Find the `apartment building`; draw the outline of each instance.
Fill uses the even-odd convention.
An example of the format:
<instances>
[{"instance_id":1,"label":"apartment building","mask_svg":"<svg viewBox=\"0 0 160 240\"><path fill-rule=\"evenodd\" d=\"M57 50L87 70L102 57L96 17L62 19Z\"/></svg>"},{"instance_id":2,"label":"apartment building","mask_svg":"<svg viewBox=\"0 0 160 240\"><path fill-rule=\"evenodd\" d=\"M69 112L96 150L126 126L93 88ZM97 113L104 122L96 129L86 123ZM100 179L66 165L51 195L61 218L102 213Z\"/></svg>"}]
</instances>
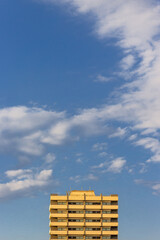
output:
<instances>
[{"instance_id":1,"label":"apartment building","mask_svg":"<svg viewBox=\"0 0 160 240\"><path fill-rule=\"evenodd\" d=\"M104 195L96 196L94 191L80 191L76 190L69 192L63 196L55 194L51 194L50 201L50 240L56 240L60 239L64 240L73 239L82 240L100 239L100 240L107 239L118 240L118 195L102 196Z\"/></svg>"}]
</instances>

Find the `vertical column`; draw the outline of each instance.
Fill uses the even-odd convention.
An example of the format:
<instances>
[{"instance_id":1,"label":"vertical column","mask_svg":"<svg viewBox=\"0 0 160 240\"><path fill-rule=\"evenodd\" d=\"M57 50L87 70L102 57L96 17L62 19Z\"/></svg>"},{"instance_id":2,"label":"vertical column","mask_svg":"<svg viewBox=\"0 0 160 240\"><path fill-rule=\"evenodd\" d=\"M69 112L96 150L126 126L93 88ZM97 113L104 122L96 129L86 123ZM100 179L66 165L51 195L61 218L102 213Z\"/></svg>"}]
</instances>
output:
<instances>
[{"instance_id":1,"label":"vertical column","mask_svg":"<svg viewBox=\"0 0 160 240\"><path fill-rule=\"evenodd\" d=\"M85 224L84 229L84 240L86 237L86 204L85 206L86 198L86 194L84 192L84 220Z\"/></svg>"},{"instance_id":2,"label":"vertical column","mask_svg":"<svg viewBox=\"0 0 160 240\"><path fill-rule=\"evenodd\" d=\"M102 240L102 216L103 216L102 212L103 204L102 206L103 197L101 193L101 240Z\"/></svg>"},{"instance_id":3,"label":"vertical column","mask_svg":"<svg viewBox=\"0 0 160 240\"><path fill-rule=\"evenodd\" d=\"M69 196L67 191L67 198L66 202L67 208L67 220L66 218L67 224L67 233L66 240L68 240L68 221L69 215L68 211L69 207L68 209L68 204Z\"/></svg>"}]
</instances>

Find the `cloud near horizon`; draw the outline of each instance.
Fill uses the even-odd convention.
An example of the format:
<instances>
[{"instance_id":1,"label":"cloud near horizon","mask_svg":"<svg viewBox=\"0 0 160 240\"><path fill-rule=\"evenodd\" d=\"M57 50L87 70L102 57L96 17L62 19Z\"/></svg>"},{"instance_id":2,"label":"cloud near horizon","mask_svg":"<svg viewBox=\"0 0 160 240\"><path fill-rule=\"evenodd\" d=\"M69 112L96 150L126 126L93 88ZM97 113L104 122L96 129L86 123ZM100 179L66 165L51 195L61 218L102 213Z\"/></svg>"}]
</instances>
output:
<instances>
[{"instance_id":1,"label":"cloud near horizon","mask_svg":"<svg viewBox=\"0 0 160 240\"><path fill-rule=\"evenodd\" d=\"M139 185L143 185L153 190L152 194L155 195L159 195L160 193L160 181L155 182L153 181L148 181L141 179L135 179L134 182Z\"/></svg>"},{"instance_id":2,"label":"cloud near horizon","mask_svg":"<svg viewBox=\"0 0 160 240\"><path fill-rule=\"evenodd\" d=\"M10 180L4 183L0 183L0 201L2 201L8 199L13 199L19 197L33 196L37 194L39 192L47 188L51 183L52 170L50 169L48 170L34 171L30 169L20 169L16 170L10 170L5 172L6 178Z\"/></svg>"}]
</instances>

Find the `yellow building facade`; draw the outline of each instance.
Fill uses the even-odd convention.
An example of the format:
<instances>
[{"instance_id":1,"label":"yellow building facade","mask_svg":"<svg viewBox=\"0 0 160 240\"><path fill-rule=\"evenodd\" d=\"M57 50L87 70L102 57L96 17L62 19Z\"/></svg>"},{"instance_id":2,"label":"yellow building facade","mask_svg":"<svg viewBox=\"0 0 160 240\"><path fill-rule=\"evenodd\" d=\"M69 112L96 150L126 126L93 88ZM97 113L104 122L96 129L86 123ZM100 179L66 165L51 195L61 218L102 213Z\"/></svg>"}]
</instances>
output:
<instances>
[{"instance_id":1,"label":"yellow building facade","mask_svg":"<svg viewBox=\"0 0 160 240\"><path fill-rule=\"evenodd\" d=\"M94 191L80 191L76 190L69 192L63 196L56 194L51 194L50 199L50 240L56 240L60 239L65 240L73 239L82 240L101 239L99 240L108 239L118 239L118 195L102 196L104 195L96 196Z\"/></svg>"}]
</instances>

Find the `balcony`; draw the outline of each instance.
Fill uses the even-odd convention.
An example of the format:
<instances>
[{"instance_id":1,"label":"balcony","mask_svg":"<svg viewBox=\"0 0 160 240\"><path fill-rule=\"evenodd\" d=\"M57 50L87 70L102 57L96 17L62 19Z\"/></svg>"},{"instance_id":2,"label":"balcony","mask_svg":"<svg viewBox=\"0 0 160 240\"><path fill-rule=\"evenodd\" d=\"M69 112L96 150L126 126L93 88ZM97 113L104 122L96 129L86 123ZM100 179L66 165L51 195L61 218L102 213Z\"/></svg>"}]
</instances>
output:
<instances>
[{"instance_id":1,"label":"balcony","mask_svg":"<svg viewBox=\"0 0 160 240\"><path fill-rule=\"evenodd\" d=\"M50 226L67 226L67 222L56 222L52 221L51 223L50 221Z\"/></svg>"},{"instance_id":2,"label":"balcony","mask_svg":"<svg viewBox=\"0 0 160 240\"><path fill-rule=\"evenodd\" d=\"M70 196L72 195L68 196L68 200L71 201L84 201L84 195L76 195L72 196L74 195Z\"/></svg>"},{"instance_id":3,"label":"balcony","mask_svg":"<svg viewBox=\"0 0 160 240\"><path fill-rule=\"evenodd\" d=\"M51 209L67 209L67 205L58 205L60 204L52 205L51 203L50 208Z\"/></svg>"},{"instance_id":4,"label":"balcony","mask_svg":"<svg viewBox=\"0 0 160 240\"><path fill-rule=\"evenodd\" d=\"M86 201L92 201L90 202L95 201L101 201L101 196L86 196Z\"/></svg>"},{"instance_id":5,"label":"balcony","mask_svg":"<svg viewBox=\"0 0 160 240\"><path fill-rule=\"evenodd\" d=\"M67 230L64 231L60 230L50 230L50 234L53 235L60 235L58 234L63 235L67 235Z\"/></svg>"},{"instance_id":6,"label":"balcony","mask_svg":"<svg viewBox=\"0 0 160 240\"><path fill-rule=\"evenodd\" d=\"M84 222L68 222L68 226L76 226L74 227L79 226L84 226Z\"/></svg>"},{"instance_id":7,"label":"balcony","mask_svg":"<svg viewBox=\"0 0 160 240\"><path fill-rule=\"evenodd\" d=\"M51 235L50 240L68 240L68 238L66 237L62 238L52 237Z\"/></svg>"},{"instance_id":8,"label":"balcony","mask_svg":"<svg viewBox=\"0 0 160 240\"><path fill-rule=\"evenodd\" d=\"M101 231L100 230L98 231L91 230L89 231L85 231L85 234L88 235L101 235Z\"/></svg>"},{"instance_id":9,"label":"balcony","mask_svg":"<svg viewBox=\"0 0 160 240\"><path fill-rule=\"evenodd\" d=\"M61 196L55 195L51 195L50 199L52 200L59 201L67 201L67 196Z\"/></svg>"},{"instance_id":10,"label":"balcony","mask_svg":"<svg viewBox=\"0 0 160 240\"><path fill-rule=\"evenodd\" d=\"M98 227L96 226L100 227L101 226L101 222L87 222L86 221L85 226L93 226L96 227L94 226Z\"/></svg>"},{"instance_id":11,"label":"balcony","mask_svg":"<svg viewBox=\"0 0 160 240\"><path fill-rule=\"evenodd\" d=\"M107 226L105 227L110 226L118 226L118 222L104 222L103 221L102 226Z\"/></svg>"},{"instance_id":12,"label":"balcony","mask_svg":"<svg viewBox=\"0 0 160 240\"><path fill-rule=\"evenodd\" d=\"M104 210L108 210L113 209L114 210L118 210L118 205L103 205L102 208Z\"/></svg>"},{"instance_id":13,"label":"balcony","mask_svg":"<svg viewBox=\"0 0 160 240\"><path fill-rule=\"evenodd\" d=\"M85 217L86 216L88 218L101 218L101 214L95 213L96 214L92 213L86 213Z\"/></svg>"},{"instance_id":14,"label":"balcony","mask_svg":"<svg viewBox=\"0 0 160 240\"><path fill-rule=\"evenodd\" d=\"M50 213L50 218L66 218L67 217L67 213Z\"/></svg>"},{"instance_id":15,"label":"balcony","mask_svg":"<svg viewBox=\"0 0 160 240\"><path fill-rule=\"evenodd\" d=\"M70 230L69 229L68 234L72 235L76 235L74 236L79 235L84 235L84 229L83 231L75 230Z\"/></svg>"},{"instance_id":16,"label":"balcony","mask_svg":"<svg viewBox=\"0 0 160 240\"><path fill-rule=\"evenodd\" d=\"M118 231L102 231L102 234L105 235L118 235Z\"/></svg>"},{"instance_id":17,"label":"balcony","mask_svg":"<svg viewBox=\"0 0 160 240\"><path fill-rule=\"evenodd\" d=\"M68 216L70 218L84 218L84 213L69 213Z\"/></svg>"},{"instance_id":18,"label":"balcony","mask_svg":"<svg viewBox=\"0 0 160 240\"><path fill-rule=\"evenodd\" d=\"M103 238L102 236L102 240L110 239L114 240L118 240L118 236L113 238L113 236L111 239L111 236L106 237L108 238Z\"/></svg>"},{"instance_id":19,"label":"balcony","mask_svg":"<svg viewBox=\"0 0 160 240\"><path fill-rule=\"evenodd\" d=\"M76 209L74 210L78 209L82 210L81 209L83 210L84 209L84 205L78 205L74 204L76 205L68 205L68 209Z\"/></svg>"},{"instance_id":20,"label":"balcony","mask_svg":"<svg viewBox=\"0 0 160 240\"><path fill-rule=\"evenodd\" d=\"M88 210L100 210L101 209L101 205L86 205L85 208L86 210L90 209Z\"/></svg>"},{"instance_id":21,"label":"balcony","mask_svg":"<svg viewBox=\"0 0 160 240\"><path fill-rule=\"evenodd\" d=\"M118 196L103 196L103 201L118 201Z\"/></svg>"},{"instance_id":22,"label":"balcony","mask_svg":"<svg viewBox=\"0 0 160 240\"><path fill-rule=\"evenodd\" d=\"M110 214L102 214L102 217L105 218L118 218L118 214L108 213Z\"/></svg>"}]
</instances>

